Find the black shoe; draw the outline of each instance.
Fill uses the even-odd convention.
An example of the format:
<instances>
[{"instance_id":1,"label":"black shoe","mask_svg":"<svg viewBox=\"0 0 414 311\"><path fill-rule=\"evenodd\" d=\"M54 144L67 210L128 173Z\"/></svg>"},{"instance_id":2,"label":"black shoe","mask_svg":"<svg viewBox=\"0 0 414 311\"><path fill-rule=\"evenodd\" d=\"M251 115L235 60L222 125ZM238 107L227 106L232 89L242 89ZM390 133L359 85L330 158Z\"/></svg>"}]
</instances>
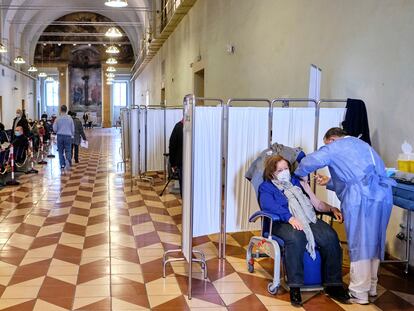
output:
<instances>
[{"instance_id":1,"label":"black shoe","mask_svg":"<svg viewBox=\"0 0 414 311\"><path fill-rule=\"evenodd\" d=\"M80 162L77 160L75 160L75 163L78 164Z\"/></svg>"},{"instance_id":2,"label":"black shoe","mask_svg":"<svg viewBox=\"0 0 414 311\"><path fill-rule=\"evenodd\" d=\"M290 299L292 306L297 307L301 307L302 305L302 301L300 289L299 287L290 287Z\"/></svg>"},{"instance_id":3,"label":"black shoe","mask_svg":"<svg viewBox=\"0 0 414 311\"><path fill-rule=\"evenodd\" d=\"M348 293L344 288L343 286L327 286L325 289L325 293L331 298L343 304L351 304L350 299L351 298Z\"/></svg>"},{"instance_id":4,"label":"black shoe","mask_svg":"<svg viewBox=\"0 0 414 311\"><path fill-rule=\"evenodd\" d=\"M68 161L69 167L72 167L72 161Z\"/></svg>"},{"instance_id":5,"label":"black shoe","mask_svg":"<svg viewBox=\"0 0 414 311\"><path fill-rule=\"evenodd\" d=\"M61 169L64 169L65 167L65 165L61 165Z\"/></svg>"}]
</instances>

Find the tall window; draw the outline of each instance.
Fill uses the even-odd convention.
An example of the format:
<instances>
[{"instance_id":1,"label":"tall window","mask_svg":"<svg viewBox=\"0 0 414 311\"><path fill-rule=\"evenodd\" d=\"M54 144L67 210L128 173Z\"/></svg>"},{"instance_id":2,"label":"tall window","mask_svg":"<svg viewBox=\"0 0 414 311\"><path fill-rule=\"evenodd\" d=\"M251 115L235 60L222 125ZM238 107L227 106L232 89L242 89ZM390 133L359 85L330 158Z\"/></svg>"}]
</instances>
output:
<instances>
[{"instance_id":1,"label":"tall window","mask_svg":"<svg viewBox=\"0 0 414 311\"><path fill-rule=\"evenodd\" d=\"M46 81L46 103L48 107L56 107L58 106L59 98L59 83L56 81Z\"/></svg>"},{"instance_id":2,"label":"tall window","mask_svg":"<svg viewBox=\"0 0 414 311\"><path fill-rule=\"evenodd\" d=\"M123 107L127 105L127 82L123 81L121 82L114 82L113 87L113 105L116 106Z\"/></svg>"}]
</instances>

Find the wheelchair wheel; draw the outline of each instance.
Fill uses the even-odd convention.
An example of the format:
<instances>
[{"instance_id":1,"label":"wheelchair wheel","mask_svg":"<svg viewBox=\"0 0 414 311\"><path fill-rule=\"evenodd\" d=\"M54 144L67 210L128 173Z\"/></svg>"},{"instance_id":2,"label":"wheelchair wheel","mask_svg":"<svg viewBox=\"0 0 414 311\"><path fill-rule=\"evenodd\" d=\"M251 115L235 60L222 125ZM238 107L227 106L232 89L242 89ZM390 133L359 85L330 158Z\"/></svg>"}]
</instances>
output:
<instances>
[{"instance_id":1,"label":"wheelchair wheel","mask_svg":"<svg viewBox=\"0 0 414 311\"><path fill-rule=\"evenodd\" d=\"M249 273L253 273L254 271L254 265L250 263L248 263L248 271Z\"/></svg>"},{"instance_id":2,"label":"wheelchair wheel","mask_svg":"<svg viewBox=\"0 0 414 311\"><path fill-rule=\"evenodd\" d=\"M278 286L274 285L273 282L272 282L268 284L268 291L271 295L275 295L276 294L278 290Z\"/></svg>"}]
</instances>

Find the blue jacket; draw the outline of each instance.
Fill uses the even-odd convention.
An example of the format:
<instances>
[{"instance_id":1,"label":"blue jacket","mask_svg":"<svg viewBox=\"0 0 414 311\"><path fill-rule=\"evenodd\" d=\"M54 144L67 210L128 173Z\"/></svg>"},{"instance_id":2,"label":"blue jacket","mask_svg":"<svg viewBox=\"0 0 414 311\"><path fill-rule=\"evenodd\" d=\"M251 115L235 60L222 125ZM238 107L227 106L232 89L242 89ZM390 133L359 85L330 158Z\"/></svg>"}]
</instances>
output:
<instances>
[{"instance_id":1,"label":"blue jacket","mask_svg":"<svg viewBox=\"0 0 414 311\"><path fill-rule=\"evenodd\" d=\"M283 192L276 187L271 181L267 180L260 184L258 191L258 195L259 203L261 210L280 217L283 222L287 222L293 215L289 212L288 205L288 201L286 197ZM299 179L293 176L291 181L293 185L300 187Z\"/></svg>"}]
</instances>

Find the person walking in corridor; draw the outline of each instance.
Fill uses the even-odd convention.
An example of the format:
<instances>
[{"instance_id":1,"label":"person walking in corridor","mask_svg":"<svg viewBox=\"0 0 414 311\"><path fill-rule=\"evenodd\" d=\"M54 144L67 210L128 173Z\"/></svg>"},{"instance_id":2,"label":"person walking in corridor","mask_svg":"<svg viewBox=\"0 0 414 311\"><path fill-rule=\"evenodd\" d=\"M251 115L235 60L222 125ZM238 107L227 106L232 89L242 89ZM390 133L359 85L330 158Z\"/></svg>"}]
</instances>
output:
<instances>
[{"instance_id":1,"label":"person walking in corridor","mask_svg":"<svg viewBox=\"0 0 414 311\"><path fill-rule=\"evenodd\" d=\"M73 119L67 114L67 105L62 105L60 109L60 115L55 121L53 125L53 129L57 136L57 144L59 156L60 165L63 170L66 166L66 159L70 167L72 164L71 160L72 156L71 150L72 148L72 142L74 135L75 131Z\"/></svg>"}]
</instances>

